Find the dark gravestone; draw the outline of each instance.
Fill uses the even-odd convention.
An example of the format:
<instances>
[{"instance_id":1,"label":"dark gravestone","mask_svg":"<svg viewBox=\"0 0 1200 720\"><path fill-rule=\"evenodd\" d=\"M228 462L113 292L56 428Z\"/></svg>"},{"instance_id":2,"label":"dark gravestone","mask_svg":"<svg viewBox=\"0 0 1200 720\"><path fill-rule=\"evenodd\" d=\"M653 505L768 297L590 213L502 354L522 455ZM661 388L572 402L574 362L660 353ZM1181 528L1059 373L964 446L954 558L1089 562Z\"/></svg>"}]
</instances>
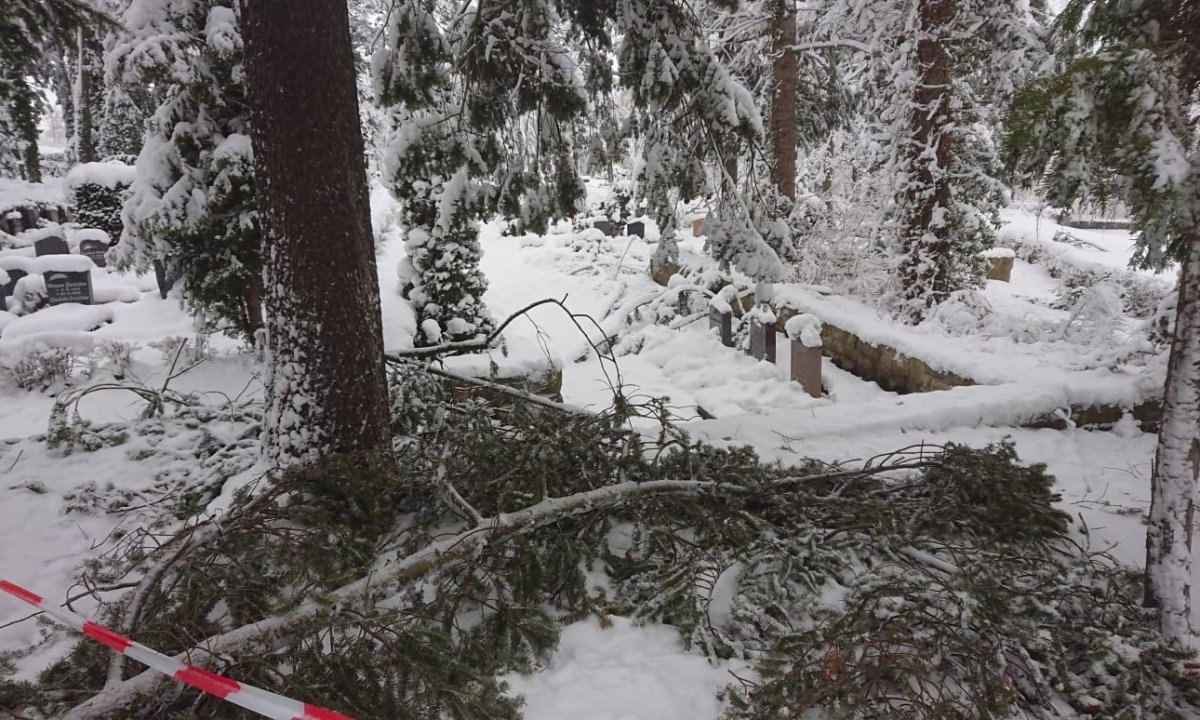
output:
<instances>
[{"instance_id":1,"label":"dark gravestone","mask_svg":"<svg viewBox=\"0 0 1200 720\"><path fill-rule=\"evenodd\" d=\"M635 221L626 225L626 235L635 236L645 239L645 224L641 221Z\"/></svg>"},{"instance_id":2,"label":"dark gravestone","mask_svg":"<svg viewBox=\"0 0 1200 720\"><path fill-rule=\"evenodd\" d=\"M89 271L74 271L70 272L56 271L49 271L43 274L49 305L56 305L66 303L93 304L92 294L91 275Z\"/></svg>"},{"instance_id":3,"label":"dark gravestone","mask_svg":"<svg viewBox=\"0 0 1200 720\"><path fill-rule=\"evenodd\" d=\"M15 209L5 214L3 218L3 228L5 232L14 235L21 233L24 228L20 212Z\"/></svg>"},{"instance_id":4,"label":"dark gravestone","mask_svg":"<svg viewBox=\"0 0 1200 720\"><path fill-rule=\"evenodd\" d=\"M606 220L595 221L593 226L607 236L614 237L619 233L619 224Z\"/></svg>"},{"instance_id":5,"label":"dark gravestone","mask_svg":"<svg viewBox=\"0 0 1200 720\"><path fill-rule=\"evenodd\" d=\"M714 308L710 308L709 317L709 327L718 329L721 343L727 347L733 347L732 320L732 312L722 312Z\"/></svg>"},{"instance_id":6,"label":"dark gravestone","mask_svg":"<svg viewBox=\"0 0 1200 720\"><path fill-rule=\"evenodd\" d=\"M31 205L22 207L21 210L22 218L26 228L34 228L38 226L38 222L40 218L40 208L36 206Z\"/></svg>"},{"instance_id":7,"label":"dark gravestone","mask_svg":"<svg viewBox=\"0 0 1200 720\"><path fill-rule=\"evenodd\" d=\"M34 244L36 256L40 257L46 255L69 254L69 249L67 243L62 237L51 236L37 240Z\"/></svg>"},{"instance_id":8,"label":"dark gravestone","mask_svg":"<svg viewBox=\"0 0 1200 720\"><path fill-rule=\"evenodd\" d=\"M106 259L105 255L109 247L108 243L98 240L89 239L81 241L80 246L80 254L89 257L97 267L106 268Z\"/></svg>"},{"instance_id":9,"label":"dark gravestone","mask_svg":"<svg viewBox=\"0 0 1200 720\"><path fill-rule=\"evenodd\" d=\"M167 275L165 264L159 260L154 260L154 266L155 278L158 286L161 298L166 299L175 282L179 279L177 275Z\"/></svg>"},{"instance_id":10,"label":"dark gravestone","mask_svg":"<svg viewBox=\"0 0 1200 720\"><path fill-rule=\"evenodd\" d=\"M59 208L55 206L51 206L42 209L42 217L52 223L57 224L64 221L60 216Z\"/></svg>"},{"instance_id":11,"label":"dark gravestone","mask_svg":"<svg viewBox=\"0 0 1200 720\"><path fill-rule=\"evenodd\" d=\"M19 280L27 275L26 271L18 269L11 269L6 270L9 280L4 284L0 284L0 311L7 310L7 298L14 294L16 285Z\"/></svg>"},{"instance_id":12,"label":"dark gravestone","mask_svg":"<svg viewBox=\"0 0 1200 720\"><path fill-rule=\"evenodd\" d=\"M772 363L776 363L776 333L773 325L765 325L754 319L750 327L750 354L756 359L761 360L765 359Z\"/></svg>"}]
</instances>

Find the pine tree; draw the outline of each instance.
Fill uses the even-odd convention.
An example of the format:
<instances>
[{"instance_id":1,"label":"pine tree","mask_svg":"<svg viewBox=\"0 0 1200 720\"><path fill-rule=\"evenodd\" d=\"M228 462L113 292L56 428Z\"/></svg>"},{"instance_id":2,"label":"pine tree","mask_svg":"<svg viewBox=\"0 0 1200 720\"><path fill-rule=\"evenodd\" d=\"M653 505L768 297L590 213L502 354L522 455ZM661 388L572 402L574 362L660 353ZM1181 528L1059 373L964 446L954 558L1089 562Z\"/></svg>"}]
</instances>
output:
<instances>
[{"instance_id":1,"label":"pine tree","mask_svg":"<svg viewBox=\"0 0 1200 720\"><path fill-rule=\"evenodd\" d=\"M248 88L255 119L253 134L255 164L263 198L269 319L267 331L267 417L264 429L264 453L274 468L311 461L333 454L387 453L391 447L383 363L382 326L349 24L345 0L297 0L287 3L250 0L245 21Z\"/></svg>"},{"instance_id":2,"label":"pine tree","mask_svg":"<svg viewBox=\"0 0 1200 720\"><path fill-rule=\"evenodd\" d=\"M56 47L73 46L78 29L86 27L109 27L112 21L83 0L8 0L0 11L0 173L21 176L32 182L40 181L40 157L37 142L39 122L43 108L43 98L29 78L43 75L44 58Z\"/></svg>"},{"instance_id":3,"label":"pine tree","mask_svg":"<svg viewBox=\"0 0 1200 720\"><path fill-rule=\"evenodd\" d=\"M987 0L849 0L834 3L824 21L830 34L850 39L872 50L866 87L870 99L864 109L873 120L866 125L881 153L878 161L891 198L883 230L897 258L892 306L897 316L915 323L950 294L983 281L980 253L992 243L994 220L1003 192L995 150L986 124L987 104L1000 101L1040 54L1038 32L1026 5L1016 0L998 3Z\"/></svg>"},{"instance_id":4,"label":"pine tree","mask_svg":"<svg viewBox=\"0 0 1200 720\"><path fill-rule=\"evenodd\" d=\"M434 2L403 2L393 14L388 40L375 59L377 89L382 104L393 108L394 126L385 159L385 175L402 204L408 254L401 271L405 294L417 314L416 345L473 339L486 334L494 326L481 300L487 284L479 268L478 222L497 209L514 222L515 231L544 231L550 219L575 213L584 194L574 166L566 124L585 109L585 101L575 67L556 32L561 22L547 3L509 1L484 4L470 13L454 15L443 31Z\"/></svg>"},{"instance_id":5,"label":"pine tree","mask_svg":"<svg viewBox=\"0 0 1200 720\"><path fill-rule=\"evenodd\" d=\"M107 60L114 81L125 86L153 86L161 102L146 124L142 146L136 162L137 174L122 216L126 227L116 253L117 267L147 271L159 260L170 274L182 278L183 299L202 319L223 325L249 339L261 325L261 244L250 138L250 111L245 99L242 42L238 27L240 3L235 0L135 0L126 14L130 36L114 45Z\"/></svg>"},{"instance_id":6,"label":"pine tree","mask_svg":"<svg viewBox=\"0 0 1200 720\"><path fill-rule=\"evenodd\" d=\"M1072 0L1057 21L1060 63L1055 73L1032 82L1017 99L1010 114L1006 142L1010 162L1024 177L1041 182L1050 202L1065 208L1080 202L1124 201L1137 234L1135 265L1161 270L1177 259L1182 262L1174 332L1168 363L1163 412L1151 483L1151 506L1147 538L1146 603L1160 607L1160 625L1169 638L1182 639L1189 635L1193 507L1200 464L1200 146L1197 117L1189 105L1200 91L1200 7L1185 0L1156 0L1135 4L1111 0Z\"/></svg>"}]
</instances>

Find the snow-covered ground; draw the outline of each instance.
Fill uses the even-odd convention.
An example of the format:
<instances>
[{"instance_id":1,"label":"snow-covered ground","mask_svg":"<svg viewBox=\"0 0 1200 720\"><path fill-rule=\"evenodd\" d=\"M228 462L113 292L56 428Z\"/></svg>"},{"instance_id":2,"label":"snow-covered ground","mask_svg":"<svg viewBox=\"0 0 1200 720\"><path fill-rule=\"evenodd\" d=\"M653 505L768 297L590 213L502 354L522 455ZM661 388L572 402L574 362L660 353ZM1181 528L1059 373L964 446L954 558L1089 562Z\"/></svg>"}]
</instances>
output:
<instances>
[{"instance_id":1,"label":"snow-covered ground","mask_svg":"<svg viewBox=\"0 0 1200 720\"><path fill-rule=\"evenodd\" d=\"M482 229L483 267L491 285L485 298L493 314L501 318L535 300L550 296L595 321L586 337L560 307L542 306L512 325L506 341L518 358L542 355L562 361L566 402L595 409L607 405L616 385L628 396L664 396L692 434L718 444L753 445L766 457L788 461L806 457L848 462L916 444L957 442L978 445L1012 437L1023 460L1046 463L1059 482L1063 507L1080 518L1094 547L1107 547L1129 564L1141 562L1153 438L1125 420L1112 431L1022 429L1018 427L1036 408L1067 406L1081 400L1133 400L1146 396L1161 379L1161 367L1153 362L1105 362L1122 356L1118 345L1091 345L1047 332L1070 324L1071 312L1053 307L1062 283L1038 265L1017 261L1011 284L991 282L982 294L992 311L984 328L967 334L950 320L931 329L896 330L868 304L796 287L782 291L819 314L988 384L902 397L824 363L829 398L814 399L787 378L786 368L761 362L720 344L703 319L677 328L651 323L627 327L621 322L662 292L646 272L657 231L650 227L647 239L603 237L597 230L573 231L564 223L544 236L505 237L495 222ZM68 510L81 488L111 484L152 499L159 468L139 462L139 442L70 456L47 448L37 435L45 432L53 396L2 383L0 398L0 575L59 601L70 596L81 564L103 551L117 528L138 521L138 515ZM614 627L602 630L594 621L569 627L558 652L538 676L510 678L515 691L525 694L529 720L715 720L721 713L715 694L745 668L715 668L683 651L671 629L634 627L617 617ZM27 350L30 336L86 351L112 342L133 344L128 373L154 385L167 376L172 356L159 345L166 337L194 337L196 328L174 298L161 300L152 279L93 269L93 285L131 302L62 307L18 319L0 311L0 358ZM386 347L408 346L413 327L412 313L399 295L396 269L405 250L397 233L387 227L389 200L378 189L373 195ZM250 398L260 391L251 360L233 340L210 338L211 358L172 382L174 387ZM1071 231L1090 245L1063 250L1119 271L1129 259L1129 235L1119 231ZM0 651L25 648L40 637L26 607L0 596ZM135 397L115 391L89 396L79 407L84 416L99 420L135 417L140 409ZM1053 242L1051 219L1011 208L1003 235ZM18 661L18 676L31 677L64 651L59 642ZM616 331L615 363L595 353L591 344ZM686 229L683 250L700 253L702 242ZM99 378L110 370L103 361L89 371ZM91 607L83 599L73 607L86 614ZM716 419L700 419L698 406ZM6 254L29 256L21 247ZM175 462L186 463L185 446Z\"/></svg>"}]
</instances>

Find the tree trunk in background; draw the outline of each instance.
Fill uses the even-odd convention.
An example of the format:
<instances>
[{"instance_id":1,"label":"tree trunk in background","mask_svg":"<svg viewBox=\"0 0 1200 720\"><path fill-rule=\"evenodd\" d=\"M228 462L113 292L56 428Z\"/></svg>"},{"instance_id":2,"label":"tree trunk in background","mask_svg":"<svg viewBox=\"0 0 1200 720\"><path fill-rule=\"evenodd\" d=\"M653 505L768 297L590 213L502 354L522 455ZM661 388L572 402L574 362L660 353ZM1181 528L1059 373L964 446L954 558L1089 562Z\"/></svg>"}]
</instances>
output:
<instances>
[{"instance_id":1,"label":"tree trunk in background","mask_svg":"<svg viewBox=\"0 0 1200 720\"><path fill-rule=\"evenodd\" d=\"M1193 232L1180 274L1174 333L1168 363L1163 402L1163 412L1151 482L1151 502L1146 542L1147 552L1145 587L1145 603L1160 610L1160 628L1169 639L1182 640L1190 634L1191 553L1193 529L1194 501L1200 469L1200 232Z\"/></svg>"},{"instance_id":2,"label":"tree trunk in background","mask_svg":"<svg viewBox=\"0 0 1200 720\"><path fill-rule=\"evenodd\" d=\"M12 106L11 113L20 138L21 173L26 181L33 183L41 182L40 156L38 140L38 125L41 115L41 103L36 92L23 77L17 77L11 102Z\"/></svg>"},{"instance_id":3,"label":"tree trunk in background","mask_svg":"<svg viewBox=\"0 0 1200 720\"><path fill-rule=\"evenodd\" d=\"M771 177L780 194L794 201L796 182L796 136L797 66L796 53L790 49L796 43L796 15L795 0L772 0L772 103L770 125L773 161L771 168Z\"/></svg>"},{"instance_id":4,"label":"tree trunk in background","mask_svg":"<svg viewBox=\"0 0 1200 720\"><path fill-rule=\"evenodd\" d=\"M954 16L954 0L921 0L919 7L920 38L916 47L918 83L914 92L911 115L912 120L908 161L907 212L901 229L904 258L899 271L905 300L922 302L942 302L952 289L950 276L952 243L943 226L935 223L935 210L950 206L950 182L945 170L951 166L951 141L946 132L954 122L951 101L952 63L943 37ZM914 304L909 320L920 321L928 307L917 308Z\"/></svg>"},{"instance_id":5,"label":"tree trunk in background","mask_svg":"<svg viewBox=\"0 0 1200 720\"><path fill-rule=\"evenodd\" d=\"M368 194L346 0L248 0L243 23L256 178L263 223L267 362L267 415L264 425L264 455L274 468L308 462L333 454L369 454L390 450L378 283L369 217Z\"/></svg>"},{"instance_id":6,"label":"tree trunk in background","mask_svg":"<svg viewBox=\"0 0 1200 720\"><path fill-rule=\"evenodd\" d=\"M103 101L102 49L94 34L85 29L81 29L78 34L76 85L73 99L75 108L74 139L75 160L81 163L94 162L99 159L97 155L97 141L98 111Z\"/></svg>"}]
</instances>

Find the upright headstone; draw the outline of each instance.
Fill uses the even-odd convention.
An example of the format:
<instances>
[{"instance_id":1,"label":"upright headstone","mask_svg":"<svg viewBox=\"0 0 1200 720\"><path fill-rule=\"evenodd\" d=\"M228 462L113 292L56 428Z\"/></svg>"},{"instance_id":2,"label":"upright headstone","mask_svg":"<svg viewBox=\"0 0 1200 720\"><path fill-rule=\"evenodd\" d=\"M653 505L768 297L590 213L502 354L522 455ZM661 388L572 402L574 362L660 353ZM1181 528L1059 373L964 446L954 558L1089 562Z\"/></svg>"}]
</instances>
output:
<instances>
[{"instance_id":1,"label":"upright headstone","mask_svg":"<svg viewBox=\"0 0 1200 720\"><path fill-rule=\"evenodd\" d=\"M28 205L20 208L24 224L27 229L37 227L41 212L39 207L35 205Z\"/></svg>"},{"instance_id":2,"label":"upright headstone","mask_svg":"<svg viewBox=\"0 0 1200 720\"><path fill-rule=\"evenodd\" d=\"M718 333L722 344L727 347L733 347L732 318L732 312L728 311L721 311L715 308L710 308L709 315L709 321L710 329L714 328L718 329Z\"/></svg>"},{"instance_id":3,"label":"upright headstone","mask_svg":"<svg viewBox=\"0 0 1200 720\"><path fill-rule=\"evenodd\" d=\"M23 231L24 227L22 220L22 216L19 210L14 209L5 214L3 220L3 224L5 232L14 235L18 234Z\"/></svg>"},{"instance_id":4,"label":"upright headstone","mask_svg":"<svg viewBox=\"0 0 1200 720\"><path fill-rule=\"evenodd\" d=\"M626 235L635 236L645 239L645 223L641 221L634 221L626 225Z\"/></svg>"},{"instance_id":5,"label":"upright headstone","mask_svg":"<svg viewBox=\"0 0 1200 720\"><path fill-rule=\"evenodd\" d=\"M811 397L818 398L822 397L822 347L807 347L796 339L789 342L791 352L790 363L790 379L800 383L803 388Z\"/></svg>"},{"instance_id":6,"label":"upright headstone","mask_svg":"<svg viewBox=\"0 0 1200 720\"><path fill-rule=\"evenodd\" d=\"M89 257L97 267L106 268L106 253L109 248L109 244L101 240L89 239L80 241L80 254Z\"/></svg>"},{"instance_id":7,"label":"upright headstone","mask_svg":"<svg viewBox=\"0 0 1200 720\"><path fill-rule=\"evenodd\" d=\"M0 285L0 311L7 311L7 299L14 294L16 285L19 280L27 275L26 271L17 269L10 269L5 271L8 277L8 281Z\"/></svg>"},{"instance_id":8,"label":"upright headstone","mask_svg":"<svg viewBox=\"0 0 1200 720\"><path fill-rule=\"evenodd\" d=\"M41 257L42 256L60 254L69 254L69 248L66 242L63 238L55 236L49 236L38 240L34 244L36 256Z\"/></svg>"},{"instance_id":9,"label":"upright headstone","mask_svg":"<svg viewBox=\"0 0 1200 720\"><path fill-rule=\"evenodd\" d=\"M64 221L61 217L59 209L57 206L50 206L42 209L42 217L52 223L57 224Z\"/></svg>"},{"instance_id":10,"label":"upright headstone","mask_svg":"<svg viewBox=\"0 0 1200 720\"><path fill-rule=\"evenodd\" d=\"M756 360L766 360L774 364L777 358L776 345L776 334L774 325L761 323L757 320L752 320L750 326L750 353Z\"/></svg>"},{"instance_id":11,"label":"upright headstone","mask_svg":"<svg viewBox=\"0 0 1200 720\"><path fill-rule=\"evenodd\" d=\"M593 226L598 229L607 236L613 237L617 236L619 229L619 224L606 220L600 220L595 222Z\"/></svg>"},{"instance_id":12,"label":"upright headstone","mask_svg":"<svg viewBox=\"0 0 1200 720\"><path fill-rule=\"evenodd\" d=\"M694 219L692 223L692 231L693 237L700 237L707 234L707 226L706 228L707 219L705 218Z\"/></svg>"},{"instance_id":13,"label":"upright headstone","mask_svg":"<svg viewBox=\"0 0 1200 720\"><path fill-rule=\"evenodd\" d=\"M814 398L819 398L823 395L822 370L822 356L823 344L821 336L822 325L820 320L812 315L803 313L791 317L784 326L789 339L790 351L790 380L799 382L806 392Z\"/></svg>"},{"instance_id":14,"label":"upright headstone","mask_svg":"<svg viewBox=\"0 0 1200 720\"><path fill-rule=\"evenodd\" d=\"M93 304L93 297L91 279L91 273L87 271L48 271L43 274L49 305L56 305L66 303Z\"/></svg>"}]
</instances>

